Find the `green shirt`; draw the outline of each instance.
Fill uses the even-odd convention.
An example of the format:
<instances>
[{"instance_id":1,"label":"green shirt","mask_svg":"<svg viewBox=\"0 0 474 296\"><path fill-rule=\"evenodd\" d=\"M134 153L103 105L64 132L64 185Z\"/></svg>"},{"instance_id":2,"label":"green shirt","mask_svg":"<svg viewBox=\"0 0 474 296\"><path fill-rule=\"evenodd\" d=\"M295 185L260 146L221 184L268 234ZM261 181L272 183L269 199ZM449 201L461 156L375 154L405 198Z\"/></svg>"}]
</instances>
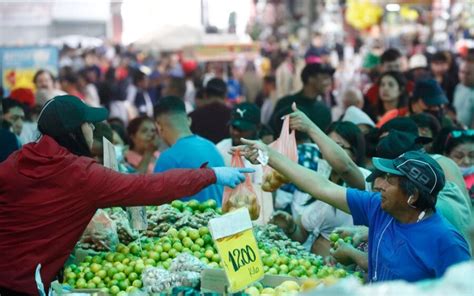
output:
<instances>
[{"instance_id":1,"label":"green shirt","mask_svg":"<svg viewBox=\"0 0 474 296\"><path fill-rule=\"evenodd\" d=\"M444 188L438 193L436 207L437 211L459 231L469 244L469 229L471 222L471 207L468 203L461 189L455 183L450 181L446 181Z\"/></svg>"}]
</instances>

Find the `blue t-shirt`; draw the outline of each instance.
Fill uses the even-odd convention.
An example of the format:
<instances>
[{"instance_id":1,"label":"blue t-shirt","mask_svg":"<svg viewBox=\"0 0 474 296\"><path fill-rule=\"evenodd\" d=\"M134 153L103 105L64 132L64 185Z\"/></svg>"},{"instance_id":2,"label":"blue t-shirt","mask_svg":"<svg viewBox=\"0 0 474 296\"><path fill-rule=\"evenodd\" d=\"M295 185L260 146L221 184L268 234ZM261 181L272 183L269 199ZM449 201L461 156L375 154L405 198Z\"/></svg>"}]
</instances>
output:
<instances>
[{"instance_id":1,"label":"blue t-shirt","mask_svg":"<svg viewBox=\"0 0 474 296\"><path fill-rule=\"evenodd\" d=\"M381 209L381 198L380 193L361 191L353 189L347 189L347 200L353 219L354 225L364 225L369 227L369 246L368 269L370 281L384 281L401 279L412 282L430 278L440 278L449 266L470 259L469 247L463 237L440 215L436 213L419 222L406 224L401 223Z\"/></svg>"},{"instance_id":2,"label":"blue t-shirt","mask_svg":"<svg viewBox=\"0 0 474 296\"><path fill-rule=\"evenodd\" d=\"M155 165L154 172L163 172L171 169L182 168L200 168L203 164L208 163L208 167L220 167L225 166L223 159L216 147L213 143L197 135L192 135L180 139L172 146L163 152L162 152ZM223 187L216 185L210 185L193 196L182 198L182 200L187 201L193 199L203 202L210 199L214 199L220 207L223 193Z\"/></svg>"}]
</instances>

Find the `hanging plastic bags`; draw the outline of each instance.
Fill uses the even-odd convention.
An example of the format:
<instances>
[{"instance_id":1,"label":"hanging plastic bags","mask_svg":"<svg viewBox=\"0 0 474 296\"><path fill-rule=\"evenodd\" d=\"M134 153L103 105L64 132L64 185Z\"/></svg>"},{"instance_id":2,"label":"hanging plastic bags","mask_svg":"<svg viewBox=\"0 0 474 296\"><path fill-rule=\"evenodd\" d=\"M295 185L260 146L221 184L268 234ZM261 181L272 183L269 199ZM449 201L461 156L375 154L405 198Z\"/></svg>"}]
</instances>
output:
<instances>
[{"instance_id":1,"label":"hanging plastic bags","mask_svg":"<svg viewBox=\"0 0 474 296\"><path fill-rule=\"evenodd\" d=\"M289 125L290 119L287 115L284 120L280 136L277 140L270 144L269 146L287 157L294 162L298 162L298 155L295 135L295 131L290 131ZM287 178L279 173L268 166L264 166L264 180L262 186L262 191L273 192L275 191L284 184L290 182Z\"/></svg>"},{"instance_id":2,"label":"hanging plastic bags","mask_svg":"<svg viewBox=\"0 0 474 296\"><path fill-rule=\"evenodd\" d=\"M246 180L235 188L233 189L229 188L225 188L222 205L222 211L225 213L233 211L243 207L246 207L249 211L250 216L252 220L258 219L260 212L260 205L249 175L246 175ZM242 159L239 150L237 150L232 157L231 164L232 167L245 167Z\"/></svg>"}]
</instances>

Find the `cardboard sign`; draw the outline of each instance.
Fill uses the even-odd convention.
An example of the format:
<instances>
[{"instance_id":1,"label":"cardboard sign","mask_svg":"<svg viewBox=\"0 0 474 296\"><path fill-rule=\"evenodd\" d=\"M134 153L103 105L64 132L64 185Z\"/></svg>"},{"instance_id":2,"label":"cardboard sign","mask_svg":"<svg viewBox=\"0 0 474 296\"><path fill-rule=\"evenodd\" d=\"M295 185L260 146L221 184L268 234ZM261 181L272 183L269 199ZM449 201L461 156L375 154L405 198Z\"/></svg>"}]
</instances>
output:
<instances>
[{"instance_id":1,"label":"cardboard sign","mask_svg":"<svg viewBox=\"0 0 474 296\"><path fill-rule=\"evenodd\" d=\"M240 209L209 221L209 228L224 266L229 285L229 292L233 293L244 289L251 284L261 279L264 275L263 265L258 247L253 233L251 219L247 208Z\"/></svg>"}]
</instances>

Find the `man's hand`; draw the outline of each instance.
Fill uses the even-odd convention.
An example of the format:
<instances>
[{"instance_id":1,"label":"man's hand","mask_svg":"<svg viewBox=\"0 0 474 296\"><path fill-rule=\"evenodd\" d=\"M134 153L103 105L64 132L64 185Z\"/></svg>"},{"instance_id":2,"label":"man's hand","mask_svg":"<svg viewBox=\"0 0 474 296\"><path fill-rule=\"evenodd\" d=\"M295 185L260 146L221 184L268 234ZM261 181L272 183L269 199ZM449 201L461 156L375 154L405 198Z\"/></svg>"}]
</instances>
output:
<instances>
[{"instance_id":1,"label":"man's hand","mask_svg":"<svg viewBox=\"0 0 474 296\"><path fill-rule=\"evenodd\" d=\"M243 156L249 161L253 164L261 164L261 160L260 162L258 158L267 155L268 157L269 147L262 142L260 141L253 140L249 140L242 138L241 141L244 145L239 146L231 148L231 153L233 153L238 150L239 150L242 156Z\"/></svg>"},{"instance_id":2,"label":"man's hand","mask_svg":"<svg viewBox=\"0 0 474 296\"><path fill-rule=\"evenodd\" d=\"M341 238L350 237L352 237L352 241L354 246L358 246L360 243L368 241L368 228L364 227L360 227L349 226L345 227L339 227L335 228L334 232L338 233Z\"/></svg>"},{"instance_id":3,"label":"man's hand","mask_svg":"<svg viewBox=\"0 0 474 296\"><path fill-rule=\"evenodd\" d=\"M333 248L330 249L330 252L333 257L340 263L344 265L349 265L354 263L354 261L352 258L352 250L354 250L354 247L350 244L345 242L344 240L340 239L335 243Z\"/></svg>"},{"instance_id":4,"label":"man's hand","mask_svg":"<svg viewBox=\"0 0 474 296\"><path fill-rule=\"evenodd\" d=\"M269 222L270 223L275 225L279 227L287 234L291 232L295 229L296 226L292 216L286 212L282 211L276 211L271 218Z\"/></svg>"},{"instance_id":5,"label":"man's hand","mask_svg":"<svg viewBox=\"0 0 474 296\"><path fill-rule=\"evenodd\" d=\"M315 127L315 124L301 111L297 108L296 103L292 103L292 109L294 112L289 115L290 117L290 129L296 130L301 132L308 133Z\"/></svg>"}]
</instances>

